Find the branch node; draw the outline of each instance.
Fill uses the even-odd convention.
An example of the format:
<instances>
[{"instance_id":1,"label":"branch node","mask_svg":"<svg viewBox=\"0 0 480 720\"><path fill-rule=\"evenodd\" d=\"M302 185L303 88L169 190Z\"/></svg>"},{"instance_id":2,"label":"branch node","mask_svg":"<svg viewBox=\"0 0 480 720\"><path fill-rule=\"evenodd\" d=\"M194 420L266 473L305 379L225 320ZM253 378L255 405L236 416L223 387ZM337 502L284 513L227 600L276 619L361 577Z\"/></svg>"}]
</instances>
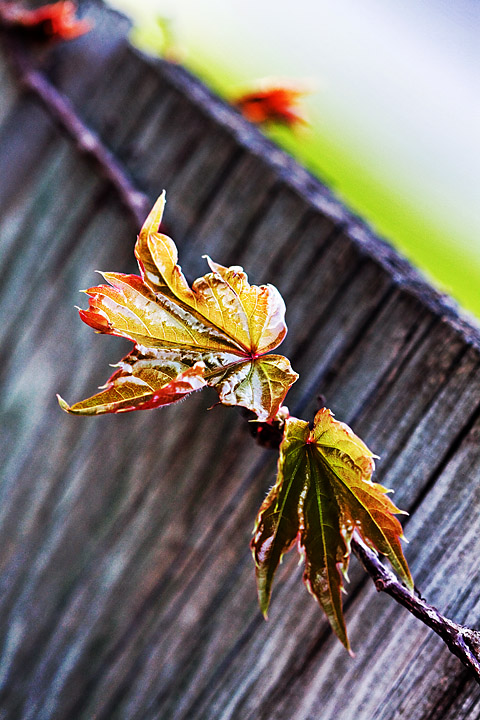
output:
<instances>
[{"instance_id":1,"label":"branch node","mask_svg":"<svg viewBox=\"0 0 480 720\"><path fill-rule=\"evenodd\" d=\"M380 578L382 577L378 577L374 579L374 583L375 587L378 592L384 592L388 590L391 586L393 584L388 579Z\"/></svg>"}]
</instances>

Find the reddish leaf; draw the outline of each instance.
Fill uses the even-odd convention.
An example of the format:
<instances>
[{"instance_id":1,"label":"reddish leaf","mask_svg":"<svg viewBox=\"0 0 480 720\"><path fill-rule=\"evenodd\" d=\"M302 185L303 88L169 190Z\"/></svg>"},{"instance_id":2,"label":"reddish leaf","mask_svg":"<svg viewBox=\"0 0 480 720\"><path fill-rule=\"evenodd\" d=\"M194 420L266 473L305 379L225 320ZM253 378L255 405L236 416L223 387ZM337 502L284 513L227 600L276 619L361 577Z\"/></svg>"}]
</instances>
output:
<instances>
[{"instance_id":1,"label":"reddish leaf","mask_svg":"<svg viewBox=\"0 0 480 720\"><path fill-rule=\"evenodd\" d=\"M192 391L205 384L217 388L222 404L243 406L255 412L259 420L268 421L275 417L290 386L298 377L283 356L265 354L279 345L286 333L284 318L285 308L282 298L273 286L251 286L241 267L222 267L207 258L211 272L195 281L190 288L177 263L177 250L172 240L158 231L165 202L164 193L157 202L140 232L135 250L142 277L105 272L103 276L111 284L93 287L86 291L90 298L89 309L80 311L81 318L98 332L126 337L135 343L135 348L119 365L102 392L70 407L63 401L62 407L69 412L80 414L95 414L155 407L173 402L188 393L185 382L192 382ZM181 390L176 390L176 383L181 383Z\"/></svg>"},{"instance_id":2,"label":"reddish leaf","mask_svg":"<svg viewBox=\"0 0 480 720\"><path fill-rule=\"evenodd\" d=\"M9 2L0 4L0 17L3 23L12 27L17 27L37 36L55 39L69 40L84 34L92 29L93 23L88 20L78 20L75 15L77 9L76 4L67 0L60 0L59 2L48 4L32 10L22 7L16 2Z\"/></svg>"},{"instance_id":3,"label":"reddish leaf","mask_svg":"<svg viewBox=\"0 0 480 720\"><path fill-rule=\"evenodd\" d=\"M56 395L63 410L80 414L98 414L126 412L137 409L151 409L179 401L192 392L202 388L206 385L204 378L204 365L200 362L178 374L175 368L172 373L172 380L163 385L164 377L160 383L152 381L152 369L148 366L143 372L141 366L132 371L125 371L124 362L120 362L119 368L109 380L102 392L82 402L77 403L72 409L60 396ZM159 388L152 392L152 386ZM144 393L142 402L142 388Z\"/></svg>"},{"instance_id":4,"label":"reddish leaf","mask_svg":"<svg viewBox=\"0 0 480 720\"><path fill-rule=\"evenodd\" d=\"M235 99L234 103L246 118L255 124L278 123L291 127L307 123L303 110L299 105L300 101L309 90L297 84L289 83L285 81L265 79L259 82L257 87Z\"/></svg>"}]
</instances>

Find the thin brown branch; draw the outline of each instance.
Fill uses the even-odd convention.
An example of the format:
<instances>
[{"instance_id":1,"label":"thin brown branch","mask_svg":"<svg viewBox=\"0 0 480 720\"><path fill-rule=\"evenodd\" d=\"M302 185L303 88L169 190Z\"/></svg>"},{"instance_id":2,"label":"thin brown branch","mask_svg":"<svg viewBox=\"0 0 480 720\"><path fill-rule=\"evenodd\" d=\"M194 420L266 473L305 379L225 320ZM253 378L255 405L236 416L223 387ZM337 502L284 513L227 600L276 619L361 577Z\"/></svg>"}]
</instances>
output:
<instances>
[{"instance_id":1,"label":"thin brown branch","mask_svg":"<svg viewBox=\"0 0 480 720\"><path fill-rule=\"evenodd\" d=\"M55 122L74 142L79 151L94 161L100 173L114 188L122 203L129 213L136 227L140 229L150 209L150 202L147 196L135 187L122 166L105 146L99 137L80 119L71 102L50 83L44 74L36 69L27 48L13 33L4 30L2 38L9 60L21 86L33 94L44 107Z\"/></svg>"},{"instance_id":2,"label":"thin brown branch","mask_svg":"<svg viewBox=\"0 0 480 720\"><path fill-rule=\"evenodd\" d=\"M413 594L397 580L393 573L384 566L375 552L366 546L358 537L353 537L352 542L352 549L374 582L377 591L386 593L394 599L427 626L433 630L445 643L449 649L472 673L480 685L480 632L471 629L458 624L445 617L435 608L422 599Z\"/></svg>"}]
</instances>

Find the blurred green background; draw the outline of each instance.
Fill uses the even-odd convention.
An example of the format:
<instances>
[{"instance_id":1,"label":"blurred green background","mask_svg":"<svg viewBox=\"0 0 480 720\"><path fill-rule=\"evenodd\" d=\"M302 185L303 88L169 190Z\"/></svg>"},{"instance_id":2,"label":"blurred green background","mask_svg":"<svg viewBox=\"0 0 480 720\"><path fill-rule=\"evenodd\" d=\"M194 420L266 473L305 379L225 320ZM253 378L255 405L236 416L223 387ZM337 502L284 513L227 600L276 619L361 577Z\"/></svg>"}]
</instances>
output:
<instances>
[{"instance_id":1,"label":"blurred green background","mask_svg":"<svg viewBox=\"0 0 480 720\"><path fill-rule=\"evenodd\" d=\"M170 0L111 0L114 5L134 18L136 26L131 38L144 49L159 54L170 52L224 97L230 98L259 78L267 76L310 81L315 91L304 100L312 126L294 132L278 127L267 132L325 182L355 211L421 269L440 289L449 293L467 310L480 317L480 145L479 141L480 109L478 88L480 4L472 0L456 0L455 4L437 0L405 0L400 4L392 0L335 0L298 0L294 3L269 0Z\"/></svg>"}]
</instances>

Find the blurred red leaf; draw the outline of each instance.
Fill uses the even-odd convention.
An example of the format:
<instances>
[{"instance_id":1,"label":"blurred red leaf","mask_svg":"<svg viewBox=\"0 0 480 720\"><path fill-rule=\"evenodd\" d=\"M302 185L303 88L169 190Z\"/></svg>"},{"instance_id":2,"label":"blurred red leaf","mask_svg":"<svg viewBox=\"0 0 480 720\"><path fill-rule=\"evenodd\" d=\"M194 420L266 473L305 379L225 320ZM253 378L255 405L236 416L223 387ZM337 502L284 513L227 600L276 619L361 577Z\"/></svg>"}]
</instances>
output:
<instances>
[{"instance_id":1,"label":"blurred red leaf","mask_svg":"<svg viewBox=\"0 0 480 720\"><path fill-rule=\"evenodd\" d=\"M234 100L234 104L249 121L256 124L278 123L291 127L307 123L303 108L301 106L301 100L309 91L305 86L278 80L263 80L258 83L257 87L241 95Z\"/></svg>"},{"instance_id":2,"label":"blurred red leaf","mask_svg":"<svg viewBox=\"0 0 480 720\"><path fill-rule=\"evenodd\" d=\"M53 39L69 40L84 34L92 29L93 25L92 21L85 19L77 19L76 14L77 6L69 0L62 0L58 2L45 5L35 9L27 9L14 2L8 2L0 5L0 19L4 25L25 30L38 37Z\"/></svg>"}]
</instances>

